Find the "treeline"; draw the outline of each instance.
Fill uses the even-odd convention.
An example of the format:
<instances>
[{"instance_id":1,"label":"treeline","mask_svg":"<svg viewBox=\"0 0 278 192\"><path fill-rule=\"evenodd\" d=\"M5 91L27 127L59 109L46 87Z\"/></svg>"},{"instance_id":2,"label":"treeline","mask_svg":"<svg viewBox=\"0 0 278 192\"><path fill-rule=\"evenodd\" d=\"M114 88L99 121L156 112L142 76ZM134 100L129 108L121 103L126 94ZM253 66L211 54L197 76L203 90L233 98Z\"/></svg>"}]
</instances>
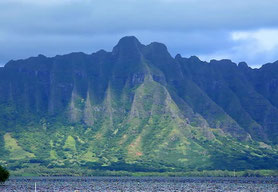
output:
<instances>
[{"instance_id":1,"label":"treeline","mask_svg":"<svg viewBox=\"0 0 278 192\"><path fill-rule=\"evenodd\" d=\"M178 172L174 173L170 172L169 171L168 176L180 176L199 177L278 177L278 170L251 170L237 171L219 170L204 170L202 171L196 171L182 172Z\"/></svg>"},{"instance_id":2,"label":"treeline","mask_svg":"<svg viewBox=\"0 0 278 192\"><path fill-rule=\"evenodd\" d=\"M33 168L29 167L29 168L18 169L11 172L15 176L150 176L173 177L278 177L278 170L252 170L238 171L216 170L193 171L183 172L155 172L157 171L147 172L143 171L135 172L119 170L118 171L114 170L95 169L77 168L55 168L37 167Z\"/></svg>"},{"instance_id":3,"label":"treeline","mask_svg":"<svg viewBox=\"0 0 278 192\"><path fill-rule=\"evenodd\" d=\"M8 170L4 168L0 165L0 183L3 183L4 182L9 178L10 174Z\"/></svg>"}]
</instances>

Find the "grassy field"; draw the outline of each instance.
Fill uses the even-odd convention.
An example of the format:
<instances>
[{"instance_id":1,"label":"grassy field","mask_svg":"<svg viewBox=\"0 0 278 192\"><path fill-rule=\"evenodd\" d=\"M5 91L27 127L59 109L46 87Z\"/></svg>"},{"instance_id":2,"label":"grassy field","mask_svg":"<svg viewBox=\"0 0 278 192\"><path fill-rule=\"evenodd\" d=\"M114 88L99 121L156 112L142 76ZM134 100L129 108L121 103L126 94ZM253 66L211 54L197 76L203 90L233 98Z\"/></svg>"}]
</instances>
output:
<instances>
[{"instance_id":1,"label":"grassy field","mask_svg":"<svg viewBox=\"0 0 278 192\"><path fill-rule=\"evenodd\" d=\"M35 168L25 168L11 171L11 176L133 176L138 177L149 176L172 177L278 177L278 170L252 170L238 171L216 170L192 171L184 172L134 172L126 171L96 170L80 168L73 169L65 168L53 168L51 169L43 167L39 167Z\"/></svg>"}]
</instances>

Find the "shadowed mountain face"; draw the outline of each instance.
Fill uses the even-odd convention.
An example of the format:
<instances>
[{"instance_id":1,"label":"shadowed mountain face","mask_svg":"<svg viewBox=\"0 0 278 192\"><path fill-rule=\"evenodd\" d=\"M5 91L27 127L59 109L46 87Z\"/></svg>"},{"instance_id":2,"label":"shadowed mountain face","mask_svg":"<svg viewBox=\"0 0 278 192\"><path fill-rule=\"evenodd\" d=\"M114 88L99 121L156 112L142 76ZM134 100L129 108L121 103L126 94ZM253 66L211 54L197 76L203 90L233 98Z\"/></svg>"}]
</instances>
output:
<instances>
[{"instance_id":1,"label":"shadowed mountain face","mask_svg":"<svg viewBox=\"0 0 278 192\"><path fill-rule=\"evenodd\" d=\"M165 45L158 43L143 45L134 37L123 37L111 52L101 51L92 54L76 53L50 58L41 55L24 60L10 61L0 71L0 145L1 163L8 163L11 169L20 168L24 164L30 166L34 163L50 167L65 167L84 166L94 168L104 167L108 169L133 170L149 171L158 170L225 169L257 169L278 168L277 158L278 148L278 63L267 64L259 69L250 69L245 62L238 65L229 60L213 61L209 63L201 61L196 57L182 58L179 54L174 58L169 54Z\"/></svg>"}]
</instances>

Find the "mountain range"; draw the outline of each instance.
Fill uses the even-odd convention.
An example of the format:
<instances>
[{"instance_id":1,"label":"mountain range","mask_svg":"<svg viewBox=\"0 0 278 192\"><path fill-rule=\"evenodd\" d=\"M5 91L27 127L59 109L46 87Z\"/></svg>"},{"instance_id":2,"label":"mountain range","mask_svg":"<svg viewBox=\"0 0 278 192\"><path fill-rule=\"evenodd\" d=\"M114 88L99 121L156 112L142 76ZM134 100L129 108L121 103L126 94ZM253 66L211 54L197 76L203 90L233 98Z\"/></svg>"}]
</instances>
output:
<instances>
[{"instance_id":1,"label":"mountain range","mask_svg":"<svg viewBox=\"0 0 278 192\"><path fill-rule=\"evenodd\" d=\"M101 50L93 54L73 53L51 57L40 55L23 60L9 61L5 66L0 68L0 163L14 170L35 166L51 168L74 168L78 167L105 170L151 171L216 170L278 169L278 62L265 64L260 69L252 69L244 62L237 64L229 60L212 60L206 63L195 56L184 58L179 54L172 58L164 44L155 42L144 46L133 35L121 39L111 52Z\"/></svg>"}]
</instances>

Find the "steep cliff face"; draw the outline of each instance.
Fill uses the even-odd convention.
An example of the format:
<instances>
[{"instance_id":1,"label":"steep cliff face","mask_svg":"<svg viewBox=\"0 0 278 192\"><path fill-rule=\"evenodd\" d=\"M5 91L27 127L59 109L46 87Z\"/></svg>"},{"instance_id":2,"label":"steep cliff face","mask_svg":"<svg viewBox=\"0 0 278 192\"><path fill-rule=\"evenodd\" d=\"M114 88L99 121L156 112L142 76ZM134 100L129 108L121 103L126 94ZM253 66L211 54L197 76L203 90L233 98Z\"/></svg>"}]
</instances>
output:
<instances>
[{"instance_id":1,"label":"steep cliff face","mask_svg":"<svg viewBox=\"0 0 278 192\"><path fill-rule=\"evenodd\" d=\"M18 159L18 164L11 163L11 167L21 166L23 162L41 162L42 166L62 167L81 166L110 166L124 167L129 164L139 165L145 169L214 169L277 168L278 122L277 98L278 94L278 63L268 64L259 69L251 69L244 62L237 65L229 60L202 62L197 57L183 58L179 55L174 58L169 54L165 45L156 43L144 46L134 37L123 37L111 52L101 51L92 54L76 53L50 58L41 55L24 60L11 61L0 69L0 133L1 141L0 147L1 161L10 163L14 159Z\"/></svg>"}]
</instances>

